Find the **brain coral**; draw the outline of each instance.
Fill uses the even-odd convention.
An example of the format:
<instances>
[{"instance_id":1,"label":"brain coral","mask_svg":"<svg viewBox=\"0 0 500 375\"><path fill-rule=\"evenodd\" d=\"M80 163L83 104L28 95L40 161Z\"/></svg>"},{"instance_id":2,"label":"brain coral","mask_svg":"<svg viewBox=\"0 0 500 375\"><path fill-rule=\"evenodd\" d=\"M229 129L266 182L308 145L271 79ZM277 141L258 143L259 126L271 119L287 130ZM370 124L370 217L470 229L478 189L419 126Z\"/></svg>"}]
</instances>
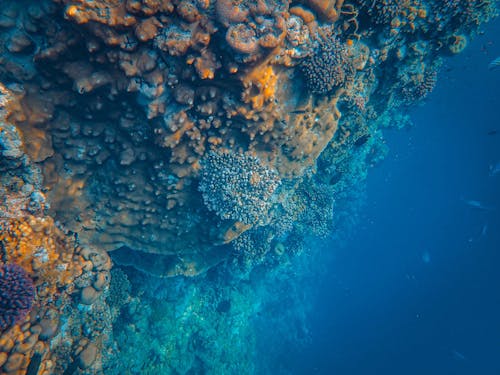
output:
<instances>
[{"instance_id":1,"label":"brain coral","mask_svg":"<svg viewBox=\"0 0 500 375\"><path fill-rule=\"evenodd\" d=\"M280 182L277 172L263 165L257 157L248 154L230 153L221 153L210 151L203 160L201 178L199 189L202 193L204 202L208 209L216 212L222 219L231 219L250 224L255 223L264 216L272 205L272 197Z\"/></svg>"},{"instance_id":2,"label":"brain coral","mask_svg":"<svg viewBox=\"0 0 500 375\"><path fill-rule=\"evenodd\" d=\"M0 266L0 332L24 319L31 309L35 295L35 291L33 282L24 269L16 264L4 264Z\"/></svg>"}]
</instances>

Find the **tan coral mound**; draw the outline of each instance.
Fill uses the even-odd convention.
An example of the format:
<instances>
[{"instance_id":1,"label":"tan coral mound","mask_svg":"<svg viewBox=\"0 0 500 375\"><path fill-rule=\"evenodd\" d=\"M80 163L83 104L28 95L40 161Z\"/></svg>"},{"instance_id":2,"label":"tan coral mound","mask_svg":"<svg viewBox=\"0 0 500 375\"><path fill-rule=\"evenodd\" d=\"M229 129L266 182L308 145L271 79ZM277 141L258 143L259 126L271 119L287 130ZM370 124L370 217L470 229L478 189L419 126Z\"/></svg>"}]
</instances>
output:
<instances>
[{"instance_id":1,"label":"tan coral mound","mask_svg":"<svg viewBox=\"0 0 500 375\"><path fill-rule=\"evenodd\" d=\"M196 274L214 262L207 255L214 252L213 247L237 237L242 231L233 232L233 222L222 223L207 213L197 189L200 161L209 150L238 149L251 152L286 178L299 178L309 169L334 135L341 114L335 109L339 93L333 93L317 102L305 91L293 67L314 48L317 27L307 14L334 21L340 14L342 2L304 3L304 12L290 15L288 3L269 0L253 3L249 1L194 2L189 0L171 2L46 0L28 11L12 1L5 6L10 21L0 33L0 41L12 42L9 32L26 29L44 36L44 44L31 49L19 41L0 62L0 73L24 77L25 84L10 108L10 119L21 131L25 151L42 171L44 188L51 214L78 235L81 242L109 250L125 247L168 256L169 274L187 273ZM15 63L19 57L25 58L25 65ZM333 30L333 23L325 28Z\"/></svg>"}]
</instances>

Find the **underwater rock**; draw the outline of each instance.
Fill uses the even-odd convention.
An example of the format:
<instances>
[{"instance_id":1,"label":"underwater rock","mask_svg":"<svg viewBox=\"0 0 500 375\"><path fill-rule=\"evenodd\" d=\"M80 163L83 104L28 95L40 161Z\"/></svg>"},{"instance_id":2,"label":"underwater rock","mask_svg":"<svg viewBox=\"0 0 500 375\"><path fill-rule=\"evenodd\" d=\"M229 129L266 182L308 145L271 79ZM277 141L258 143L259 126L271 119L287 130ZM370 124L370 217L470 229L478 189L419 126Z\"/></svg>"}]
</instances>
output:
<instances>
[{"instance_id":1,"label":"underwater rock","mask_svg":"<svg viewBox=\"0 0 500 375\"><path fill-rule=\"evenodd\" d=\"M96 345L92 343L89 343L81 352L78 357L79 363L79 367L83 369L86 369L92 366L96 360L97 355L98 353L98 349Z\"/></svg>"},{"instance_id":2,"label":"underwater rock","mask_svg":"<svg viewBox=\"0 0 500 375\"><path fill-rule=\"evenodd\" d=\"M81 290L81 303L85 305L90 305L98 299L100 295L96 289L91 286L87 286Z\"/></svg>"}]
</instances>

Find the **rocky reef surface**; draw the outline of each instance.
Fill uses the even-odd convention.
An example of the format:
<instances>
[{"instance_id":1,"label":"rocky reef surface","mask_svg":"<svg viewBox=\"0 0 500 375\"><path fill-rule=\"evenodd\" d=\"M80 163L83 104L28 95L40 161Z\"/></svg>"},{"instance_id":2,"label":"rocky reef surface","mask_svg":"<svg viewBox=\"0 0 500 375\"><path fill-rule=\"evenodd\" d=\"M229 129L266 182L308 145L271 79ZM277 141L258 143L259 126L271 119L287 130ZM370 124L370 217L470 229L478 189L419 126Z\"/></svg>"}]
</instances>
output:
<instances>
[{"instance_id":1,"label":"rocky reef surface","mask_svg":"<svg viewBox=\"0 0 500 375\"><path fill-rule=\"evenodd\" d=\"M320 271L312 266L315 256L313 239L337 235L353 223L368 169L384 157L383 128L408 126L407 108L424 100L435 85L442 59L461 52L482 24L497 14L495 0L313 0L291 1L265 0L3 0L0 9L0 278L15 289L0 289L0 314L7 316L0 324L0 372L7 374L115 374L264 373L263 363L257 360L258 328L264 313L277 331L305 342L304 316L307 304L293 285ZM275 315L279 304L295 312L293 330Z\"/></svg>"}]
</instances>

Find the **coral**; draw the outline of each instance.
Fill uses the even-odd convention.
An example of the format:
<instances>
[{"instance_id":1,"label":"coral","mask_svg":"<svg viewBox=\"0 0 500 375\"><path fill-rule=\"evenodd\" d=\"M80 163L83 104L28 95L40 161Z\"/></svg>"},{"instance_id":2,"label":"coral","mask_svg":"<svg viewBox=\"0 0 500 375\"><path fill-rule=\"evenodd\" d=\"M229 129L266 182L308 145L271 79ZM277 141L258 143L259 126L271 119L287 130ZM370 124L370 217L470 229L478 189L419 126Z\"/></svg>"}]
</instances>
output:
<instances>
[{"instance_id":1,"label":"coral","mask_svg":"<svg viewBox=\"0 0 500 375\"><path fill-rule=\"evenodd\" d=\"M131 290L131 285L125 273L122 269L118 268L113 268L111 271L111 279L109 287L109 294L107 297L107 301L111 308L115 310L114 313L117 315L122 306L126 304L130 294Z\"/></svg>"},{"instance_id":2,"label":"coral","mask_svg":"<svg viewBox=\"0 0 500 375\"><path fill-rule=\"evenodd\" d=\"M8 114L8 107L13 100L13 93L0 84L0 218L5 217L15 217L24 213L33 214L42 213L46 207L46 199L44 195L40 190L42 179L41 173L39 169L31 163L30 158L25 154L23 141L19 129L13 125L7 122L6 117Z\"/></svg>"},{"instance_id":3,"label":"coral","mask_svg":"<svg viewBox=\"0 0 500 375\"><path fill-rule=\"evenodd\" d=\"M325 94L331 92L332 90L341 86L354 75L354 69L349 59L346 47L342 44L338 38L333 37L330 39L321 41L319 47L311 56L307 57L301 61L300 67L306 81L309 91L316 94Z\"/></svg>"},{"instance_id":4,"label":"coral","mask_svg":"<svg viewBox=\"0 0 500 375\"><path fill-rule=\"evenodd\" d=\"M322 238L329 236L333 230L334 208L335 190L333 186L327 184L311 181L307 185L303 184L297 191L296 203L304 207L301 211L297 220L301 227L300 231L305 235L311 233L316 236Z\"/></svg>"},{"instance_id":5,"label":"coral","mask_svg":"<svg viewBox=\"0 0 500 375\"><path fill-rule=\"evenodd\" d=\"M432 14L438 21L438 19L442 22L436 22L439 30L448 30L453 32L459 29L465 30L469 32L475 28L480 24L489 20L489 19L497 13L495 2L491 0L445 0L447 1L433 2L432 5Z\"/></svg>"},{"instance_id":6,"label":"coral","mask_svg":"<svg viewBox=\"0 0 500 375\"><path fill-rule=\"evenodd\" d=\"M8 358L3 368L6 374L27 372L28 365L37 368L40 373L61 373L78 354L77 348L84 336L94 339L102 345L104 334L110 335L110 320L101 320L104 325L93 327L82 334L81 329L85 320L94 319L95 311L106 310L104 297L109 281L110 259L105 253L87 248L77 246L73 237L66 234L58 228L50 217L38 218L30 216L21 218L0 219L0 256L5 265L2 266L2 278L9 274L4 271L6 267L29 274L32 281L24 281L27 288L24 302L16 304L18 308L29 309L28 297L32 299L36 290L36 300L33 304L31 313L23 319L20 315L16 320L16 326L12 320L1 336L0 353ZM91 286L99 294L92 304L93 309L87 310L78 307L82 290ZM100 361L87 369L92 373L99 373ZM61 346L70 345L68 357L62 356ZM62 319L65 323L65 329L61 324ZM2 290L2 306L4 297ZM41 359L37 364L36 358Z\"/></svg>"},{"instance_id":7,"label":"coral","mask_svg":"<svg viewBox=\"0 0 500 375\"><path fill-rule=\"evenodd\" d=\"M415 77L414 78L411 83L409 83L403 87L401 93L403 100L409 103L413 103L423 99L434 89L437 79L437 72L433 70L426 70L423 75Z\"/></svg>"},{"instance_id":8,"label":"coral","mask_svg":"<svg viewBox=\"0 0 500 375\"><path fill-rule=\"evenodd\" d=\"M360 110L365 118L380 116L388 108L422 99L430 90L435 77L433 61L452 50L458 52L471 32L496 12L491 1L450 1L442 2L392 1L304 1L299 4L274 0L252 1L121 1L45 0L26 6L7 0L0 16L0 79L14 92L2 120L0 150L6 157L1 160L2 217L49 214L78 235L80 243L110 251L126 248L131 260L137 251L141 270L148 267L168 275L197 274L222 261L218 247L235 239L252 226L256 212L264 217L256 223L278 227L279 216L273 203L246 216L245 222L216 224L203 205L204 197L197 189L203 162L210 152L250 152L290 184L276 195L277 202L292 195L341 128L344 141L351 144L354 124L343 124L351 111ZM161 267L155 266L154 256L162 257ZM96 293L86 288L85 301ZM224 213L234 221L242 215ZM288 220L300 220L295 211Z\"/></svg>"},{"instance_id":9,"label":"coral","mask_svg":"<svg viewBox=\"0 0 500 375\"><path fill-rule=\"evenodd\" d=\"M396 34L403 32L410 34L421 28L427 28L426 20L428 16L429 10L426 3L418 0L377 0L370 2L358 1L361 9L367 12L374 24L383 27L390 27L391 33Z\"/></svg>"},{"instance_id":10,"label":"coral","mask_svg":"<svg viewBox=\"0 0 500 375\"><path fill-rule=\"evenodd\" d=\"M400 94L401 100L407 104L415 103L424 99L432 92L436 84L439 66L439 63L430 64L430 63L425 64L424 62L416 62L416 63L400 72L400 80L401 90Z\"/></svg>"},{"instance_id":11,"label":"coral","mask_svg":"<svg viewBox=\"0 0 500 375\"><path fill-rule=\"evenodd\" d=\"M256 52L259 47L258 42L255 31L247 25L242 23L234 24L229 27L226 33L226 40L229 45L237 52L241 53L250 54Z\"/></svg>"},{"instance_id":12,"label":"coral","mask_svg":"<svg viewBox=\"0 0 500 375\"><path fill-rule=\"evenodd\" d=\"M317 12L321 18L330 22L335 22L339 17L344 0L308 0L304 2Z\"/></svg>"},{"instance_id":13,"label":"coral","mask_svg":"<svg viewBox=\"0 0 500 375\"><path fill-rule=\"evenodd\" d=\"M251 270L253 265L262 262L266 254L270 251L271 247L272 234L268 231L264 230L261 228L254 228L251 230L247 231L232 242L233 249L236 253L239 260L247 270Z\"/></svg>"},{"instance_id":14,"label":"coral","mask_svg":"<svg viewBox=\"0 0 500 375\"><path fill-rule=\"evenodd\" d=\"M205 205L223 219L228 219L250 224L263 223L273 203L273 196L280 182L277 172L263 165L257 157L246 154L209 152L202 162L201 176L199 189L202 193Z\"/></svg>"},{"instance_id":15,"label":"coral","mask_svg":"<svg viewBox=\"0 0 500 375\"><path fill-rule=\"evenodd\" d=\"M31 309L35 296L35 292L33 282L24 269L16 264L0 264L0 332L11 326L19 322L23 321L25 317Z\"/></svg>"},{"instance_id":16,"label":"coral","mask_svg":"<svg viewBox=\"0 0 500 375\"><path fill-rule=\"evenodd\" d=\"M253 324L262 313L257 280L269 280L268 290L284 285L273 272L289 265L297 278L294 261L315 255L313 237L324 237L355 225L356 203L362 201L362 190L368 169L384 157L386 149L381 129L408 125L407 106L426 97L434 86L442 57L462 51L479 26L497 13L493 0L377 0L373 1L307 0L297 2L270 0L126 0L3 0L0 15L0 255L2 264L19 264L32 279L36 294L31 313L8 327L0 338L0 372L8 374L204 373L258 372ZM107 251L126 271L110 273L111 261ZM307 332L299 322L293 331L307 340ZM149 274L167 279L151 282Z\"/></svg>"},{"instance_id":17,"label":"coral","mask_svg":"<svg viewBox=\"0 0 500 375\"><path fill-rule=\"evenodd\" d=\"M450 37L449 49L452 54L457 54L462 52L466 47L468 43L466 36L462 35L454 35Z\"/></svg>"}]
</instances>

